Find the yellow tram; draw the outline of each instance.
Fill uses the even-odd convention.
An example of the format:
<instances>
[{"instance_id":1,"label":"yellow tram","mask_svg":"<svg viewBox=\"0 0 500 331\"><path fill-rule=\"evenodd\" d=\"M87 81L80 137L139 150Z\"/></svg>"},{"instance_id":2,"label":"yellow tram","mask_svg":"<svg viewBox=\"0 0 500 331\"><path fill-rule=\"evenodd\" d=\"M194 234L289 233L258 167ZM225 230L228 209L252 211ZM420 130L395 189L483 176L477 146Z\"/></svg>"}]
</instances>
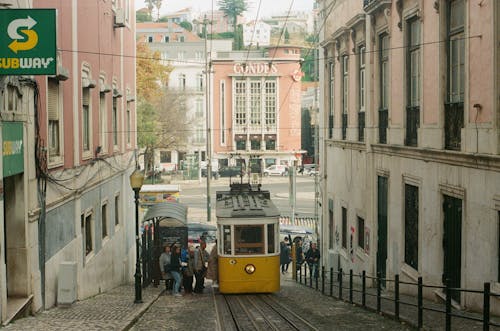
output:
<instances>
[{"instance_id":1,"label":"yellow tram","mask_svg":"<svg viewBox=\"0 0 500 331\"><path fill-rule=\"evenodd\" d=\"M271 200L269 191L264 191L259 189L253 189L250 184L236 184L232 183L229 191L217 191L216 198L216 210L218 233L218 246L219 292L224 293L267 293L276 292L280 290L279 251L279 211Z\"/></svg>"}]
</instances>

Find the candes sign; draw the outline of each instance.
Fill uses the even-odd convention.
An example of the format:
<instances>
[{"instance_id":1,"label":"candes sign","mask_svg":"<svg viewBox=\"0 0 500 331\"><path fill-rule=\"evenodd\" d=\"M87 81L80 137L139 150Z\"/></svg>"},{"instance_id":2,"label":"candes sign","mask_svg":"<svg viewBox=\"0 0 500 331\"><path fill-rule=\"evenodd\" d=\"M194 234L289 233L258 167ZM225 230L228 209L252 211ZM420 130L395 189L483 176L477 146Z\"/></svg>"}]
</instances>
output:
<instances>
[{"instance_id":1,"label":"candes sign","mask_svg":"<svg viewBox=\"0 0 500 331\"><path fill-rule=\"evenodd\" d=\"M0 75L56 75L56 13L55 9L8 9L6 10L0 10Z\"/></svg>"}]
</instances>

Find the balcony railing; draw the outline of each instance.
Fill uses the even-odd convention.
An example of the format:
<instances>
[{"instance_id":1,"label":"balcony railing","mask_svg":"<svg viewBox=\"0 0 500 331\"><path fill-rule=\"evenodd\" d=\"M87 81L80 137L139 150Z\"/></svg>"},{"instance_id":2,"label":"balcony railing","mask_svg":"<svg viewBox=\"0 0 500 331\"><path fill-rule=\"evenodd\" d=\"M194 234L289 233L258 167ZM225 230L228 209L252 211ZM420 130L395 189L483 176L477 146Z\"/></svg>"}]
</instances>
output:
<instances>
[{"instance_id":1,"label":"balcony railing","mask_svg":"<svg viewBox=\"0 0 500 331\"><path fill-rule=\"evenodd\" d=\"M461 150L461 130L464 126L464 106L463 101L459 103L449 103L445 104L445 124L444 128L445 132L445 149L452 150Z\"/></svg>"},{"instance_id":2,"label":"balcony railing","mask_svg":"<svg viewBox=\"0 0 500 331\"><path fill-rule=\"evenodd\" d=\"M363 143L364 139L365 119L365 112L358 112L358 141Z\"/></svg>"},{"instance_id":3,"label":"balcony railing","mask_svg":"<svg viewBox=\"0 0 500 331\"><path fill-rule=\"evenodd\" d=\"M363 0L363 8L370 7L376 7L382 5L389 4L393 1L391 0Z\"/></svg>"},{"instance_id":4,"label":"balcony railing","mask_svg":"<svg viewBox=\"0 0 500 331\"><path fill-rule=\"evenodd\" d=\"M380 109L379 112L379 143L384 144L388 143L387 142L387 138L388 118L388 110L386 109Z\"/></svg>"},{"instance_id":5,"label":"balcony railing","mask_svg":"<svg viewBox=\"0 0 500 331\"><path fill-rule=\"evenodd\" d=\"M418 105L417 107L407 107L406 112L406 134L405 145L410 146L417 146L418 144L417 130L419 127L419 123L420 113Z\"/></svg>"},{"instance_id":6,"label":"balcony railing","mask_svg":"<svg viewBox=\"0 0 500 331\"><path fill-rule=\"evenodd\" d=\"M342 139L345 140L346 138L347 131L347 127L348 123L347 124L348 118L348 114L344 113L342 115Z\"/></svg>"}]
</instances>

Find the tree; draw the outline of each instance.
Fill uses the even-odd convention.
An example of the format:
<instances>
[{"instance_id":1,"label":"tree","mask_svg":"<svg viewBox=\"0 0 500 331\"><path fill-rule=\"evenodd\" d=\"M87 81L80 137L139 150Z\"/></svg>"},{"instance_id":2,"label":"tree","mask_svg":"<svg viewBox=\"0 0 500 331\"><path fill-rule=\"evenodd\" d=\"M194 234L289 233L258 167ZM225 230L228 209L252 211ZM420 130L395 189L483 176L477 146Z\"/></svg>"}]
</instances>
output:
<instances>
[{"instance_id":1,"label":"tree","mask_svg":"<svg viewBox=\"0 0 500 331\"><path fill-rule=\"evenodd\" d=\"M152 103L155 99L161 95L161 88L166 85L171 68L162 64L160 58L160 53L151 51L146 43L137 42L136 61L136 65L137 69L136 73L137 87L137 94L139 99Z\"/></svg>"},{"instance_id":2,"label":"tree","mask_svg":"<svg viewBox=\"0 0 500 331\"><path fill-rule=\"evenodd\" d=\"M152 21L152 17L149 14L149 13L141 11L137 11L136 14L136 22L150 22Z\"/></svg>"},{"instance_id":3,"label":"tree","mask_svg":"<svg viewBox=\"0 0 500 331\"><path fill-rule=\"evenodd\" d=\"M145 3L147 8L148 8L149 16L152 17L152 12L155 5L154 6L154 1L156 0L144 0Z\"/></svg>"},{"instance_id":4,"label":"tree","mask_svg":"<svg viewBox=\"0 0 500 331\"><path fill-rule=\"evenodd\" d=\"M246 0L218 0L219 9L225 13L225 15L229 17L229 20L233 27L233 32L237 32L237 17L248 9L248 4Z\"/></svg>"},{"instance_id":5,"label":"tree","mask_svg":"<svg viewBox=\"0 0 500 331\"><path fill-rule=\"evenodd\" d=\"M290 40L290 35L287 28L285 26L284 35L284 42L285 44L289 44Z\"/></svg>"},{"instance_id":6,"label":"tree","mask_svg":"<svg viewBox=\"0 0 500 331\"><path fill-rule=\"evenodd\" d=\"M153 5L156 7L157 11L157 21L159 20L160 16L160 9L162 5L162 0L153 0Z\"/></svg>"},{"instance_id":7,"label":"tree","mask_svg":"<svg viewBox=\"0 0 500 331\"><path fill-rule=\"evenodd\" d=\"M186 30L191 32L193 28L192 24L190 22L186 21L183 21L179 23L180 26Z\"/></svg>"}]
</instances>

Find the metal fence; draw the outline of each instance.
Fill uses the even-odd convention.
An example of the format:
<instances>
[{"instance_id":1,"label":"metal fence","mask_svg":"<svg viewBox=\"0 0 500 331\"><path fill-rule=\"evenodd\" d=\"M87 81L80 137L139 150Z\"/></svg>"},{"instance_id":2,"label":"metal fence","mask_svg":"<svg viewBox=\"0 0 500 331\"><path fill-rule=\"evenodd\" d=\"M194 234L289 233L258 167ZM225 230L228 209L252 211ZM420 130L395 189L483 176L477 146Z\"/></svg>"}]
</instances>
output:
<instances>
[{"instance_id":1,"label":"metal fence","mask_svg":"<svg viewBox=\"0 0 500 331\"><path fill-rule=\"evenodd\" d=\"M306 262L297 266L296 282L319 291L323 294L336 298L391 317L398 321L404 321L420 329L433 323L435 314L445 318L445 327L447 331L452 329L452 318L466 320L482 324L483 330L490 330L490 326L500 327L500 320L491 317L490 304L492 298L500 299L500 294L491 292L490 283L484 283L483 290L477 290L424 284L421 276L417 282L407 282L399 280L399 275L395 275L394 279L382 278L379 273L376 277L367 275L365 271L360 274L354 274L352 268L348 273L344 273L342 269L335 271L331 267L328 273L323 266L316 277ZM483 296L483 309L482 313L464 311L453 306L451 298L454 293L472 293ZM424 300L423 295L424 289L438 289L444 291L445 297L445 304L432 303ZM401 295L400 286L407 286L416 288L417 296ZM386 291L382 295L382 285L384 281L392 285L395 290L388 295ZM412 315L417 315L414 319L401 315L402 306ZM375 283L376 287L367 287L367 280ZM425 317L424 313L432 316Z\"/></svg>"}]
</instances>

